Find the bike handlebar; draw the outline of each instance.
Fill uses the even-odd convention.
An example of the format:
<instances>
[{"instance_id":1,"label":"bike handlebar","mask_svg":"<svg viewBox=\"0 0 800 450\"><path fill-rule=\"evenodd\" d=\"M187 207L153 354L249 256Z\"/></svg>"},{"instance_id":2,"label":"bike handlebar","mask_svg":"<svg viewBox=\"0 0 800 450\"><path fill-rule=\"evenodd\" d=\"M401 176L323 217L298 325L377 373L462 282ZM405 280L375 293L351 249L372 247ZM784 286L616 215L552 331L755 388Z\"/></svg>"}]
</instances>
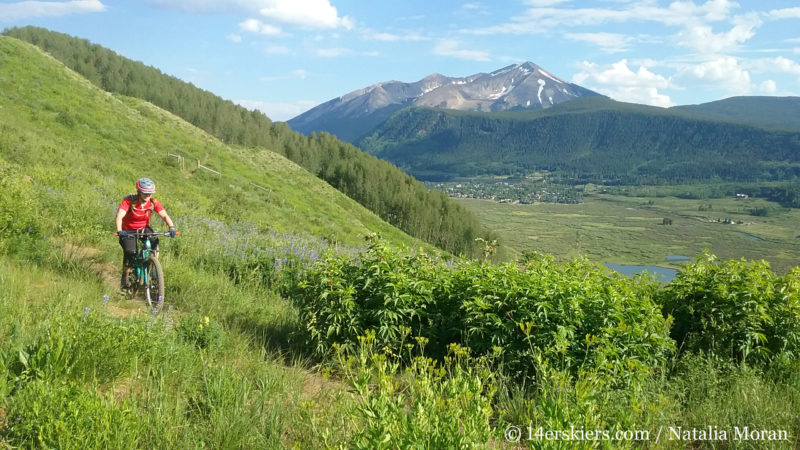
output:
<instances>
[{"instance_id":1,"label":"bike handlebar","mask_svg":"<svg viewBox=\"0 0 800 450\"><path fill-rule=\"evenodd\" d=\"M170 232L146 232L136 230L138 231L129 231L127 236L143 237L147 237L170 236ZM176 230L175 234L176 236L180 234L180 232ZM118 232L115 232L114 235L119 236Z\"/></svg>"}]
</instances>

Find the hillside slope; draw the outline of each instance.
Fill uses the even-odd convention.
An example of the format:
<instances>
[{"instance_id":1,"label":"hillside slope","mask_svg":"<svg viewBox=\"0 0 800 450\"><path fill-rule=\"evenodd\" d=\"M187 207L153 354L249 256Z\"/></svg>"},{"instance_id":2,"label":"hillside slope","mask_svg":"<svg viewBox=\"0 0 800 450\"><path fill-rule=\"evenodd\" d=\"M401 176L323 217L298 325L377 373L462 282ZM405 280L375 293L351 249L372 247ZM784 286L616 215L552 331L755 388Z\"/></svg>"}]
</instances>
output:
<instances>
[{"instance_id":1,"label":"hillside slope","mask_svg":"<svg viewBox=\"0 0 800 450\"><path fill-rule=\"evenodd\" d=\"M258 111L251 111L137 61L133 61L86 40L36 27L6 29L5 34L37 45L96 85L109 92L139 98L165 109L227 143L270 150L285 156L390 223L409 234L453 253L476 254L479 250L475 238L489 235L471 213L439 192L431 191L398 168L326 133L306 137L293 131L284 123L274 123Z\"/></svg>"},{"instance_id":2,"label":"hillside slope","mask_svg":"<svg viewBox=\"0 0 800 450\"><path fill-rule=\"evenodd\" d=\"M800 97L782 97L749 96L745 97L732 97L727 99L695 105L683 105L670 108L671 111L680 111L715 120L734 122L776 130L800 132Z\"/></svg>"},{"instance_id":3,"label":"hillside slope","mask_svg":"<svg viewBox=\"0 0 800 450\"><path fill-rule=\"evenodd\" d=\"M616 102L608 99L595 97L570 101L543 111L489 114L459 112L420 108L400 110L359 144L362 149L393 163L419 178L433 180L461 176L492 174L526 173L537 170L552 170L566 179L607 183L639 184L678 183L716 179L736 181L782 180L800 176L800 133L770 130L729 122L715 121L684 112Z\"/></svg>"},{"instance_id":4,"label":"hillside slope","mask_svg":"<svg viewBox=\"0 0 800 450\"><path fill-rule=\"evenodd\" d=\"M22 176L34 191L55 193L54 201L75 202L76 210L73 226L81 225L102 233L113 232L113 213L121 198L132 191L135 178L146 175L154 179L159 189L157 195L180 224L181 217L219 217L226 221L251 222L261 229L326 236L330 241L359 245L363 236L371 232L377 232L396 242L412 243L412 239L292 162L277 154L264 150L256 152L223 144L213 137L149 103L104 92L35 47L12 38L0 37L0 160L6 173ZM50 217L45 209L39 217L53 233L67 228L64 217ZM199 168L198 163L220 172L221 176ZM183 156L184 168L171 154Z\"/></svg>"}]
</instances>

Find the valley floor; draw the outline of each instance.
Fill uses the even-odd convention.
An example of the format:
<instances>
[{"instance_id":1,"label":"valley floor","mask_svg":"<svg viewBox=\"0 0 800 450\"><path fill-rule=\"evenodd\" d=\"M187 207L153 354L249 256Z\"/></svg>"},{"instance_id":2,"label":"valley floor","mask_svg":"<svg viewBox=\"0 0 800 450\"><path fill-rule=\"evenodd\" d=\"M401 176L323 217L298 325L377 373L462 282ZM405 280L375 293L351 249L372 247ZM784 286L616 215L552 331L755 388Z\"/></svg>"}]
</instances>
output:
<instances>
[{"instance_id":1,"label":"valley floor","mask_svg":"<svg viewBox=\"0 0 800 450\"><path fill-rule=\"evenodd\" d=\"M632 197L604 194L586 195L581 204L534 203L529 205L500 203L488 200L458 199L459 203L475 213L483 224L496 232L507 249L506 259L516 259L523 251L531 250L552 254L563 260L582 255L596 262L607 263L680 267L683 263L667 256L685 256L693 259L706 248L719 257L725 259L767 260L777 272L784 273L800 263L800 210L783 208L761 199L740 199L732 198L695 200L670 197ZM751 210L765 208L772 213L766 217L751 215Z\"/></svg>"}]
</instances>

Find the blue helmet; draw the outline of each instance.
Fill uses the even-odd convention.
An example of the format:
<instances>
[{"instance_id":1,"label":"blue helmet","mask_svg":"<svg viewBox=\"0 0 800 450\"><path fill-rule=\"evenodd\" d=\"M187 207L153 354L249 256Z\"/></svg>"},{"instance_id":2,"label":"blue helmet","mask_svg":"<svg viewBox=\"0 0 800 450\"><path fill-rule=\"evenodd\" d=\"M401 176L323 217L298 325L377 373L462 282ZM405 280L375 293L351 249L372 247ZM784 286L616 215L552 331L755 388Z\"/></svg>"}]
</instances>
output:
<instances>
[{"instance_id":1,"label":"blue helmet","mask_svg":"<svg viewBox=\"0 0 800 450\"><path fill-rule=\"evenodd\" d=\"M156 190L155 183L149 178L144 177L137 180L136 187L137 191L146 194L154 194Z\"/></svg>"}]
</instances>

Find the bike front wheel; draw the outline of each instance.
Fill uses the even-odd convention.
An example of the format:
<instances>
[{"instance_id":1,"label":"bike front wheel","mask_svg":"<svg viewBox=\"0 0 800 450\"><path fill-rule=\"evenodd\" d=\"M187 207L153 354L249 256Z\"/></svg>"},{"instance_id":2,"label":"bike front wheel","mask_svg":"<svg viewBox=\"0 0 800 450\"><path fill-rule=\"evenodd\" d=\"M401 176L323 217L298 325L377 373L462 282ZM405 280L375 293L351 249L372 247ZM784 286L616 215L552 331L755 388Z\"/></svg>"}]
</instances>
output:
<instances>
[{"instance_id":1,"label":"bike front wheel","mask_svg":"<svg viewBox=\"0 0 800 450\"><path fill-rule=\"evenodd\" d=\"M150 255L145 262L144 267L145 278L144 291L145 297L150 307L154 307L159 303L163 302L165 293L165 286L163 274L163 271L159 262L154 255Z\"/></svg>"}]
</instances>

